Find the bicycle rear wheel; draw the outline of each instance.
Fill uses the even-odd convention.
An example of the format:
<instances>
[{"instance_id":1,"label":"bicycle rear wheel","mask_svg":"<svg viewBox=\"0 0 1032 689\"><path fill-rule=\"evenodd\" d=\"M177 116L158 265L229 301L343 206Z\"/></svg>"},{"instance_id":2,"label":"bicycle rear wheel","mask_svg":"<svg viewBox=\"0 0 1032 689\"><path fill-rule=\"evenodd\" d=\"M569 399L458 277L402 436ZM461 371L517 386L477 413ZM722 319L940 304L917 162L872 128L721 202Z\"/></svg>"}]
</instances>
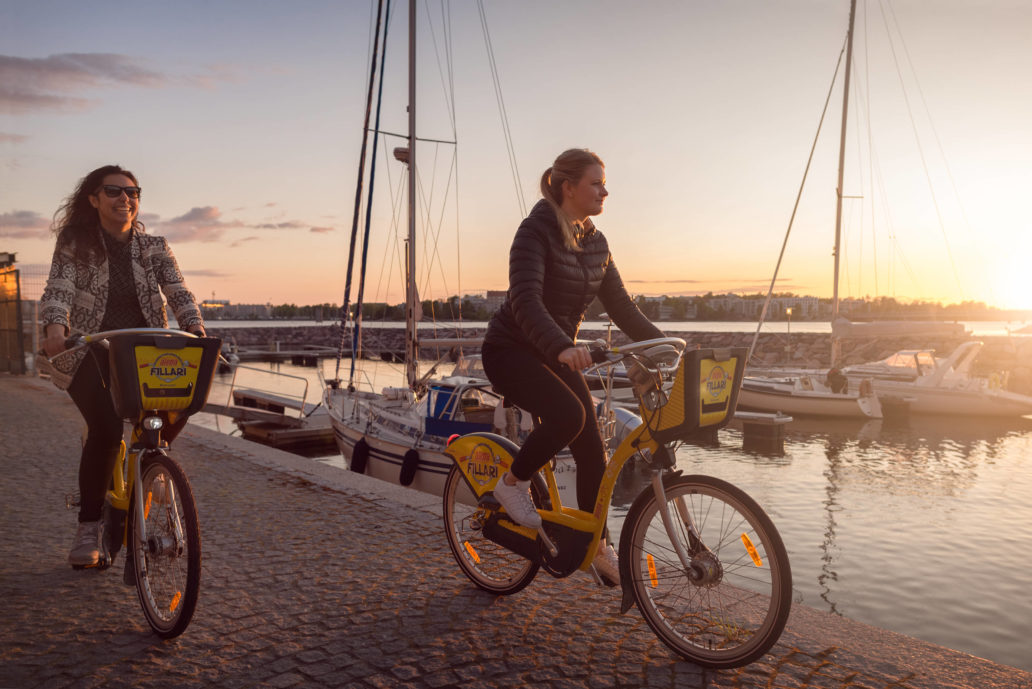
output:
<instances>
[{"instance_id":1,"label":"bicycle rear wheel","mask_svg":"<svg viewBox=\"0 0 1032 689\"><path fill-rule=\"evenodd\" d=\"M707 667L726 668L746 665L766 653L781 635L789 614L791 602L791 573L786 549L772 521L746 493L726 482L710 476L665 476L664 485L676 539L691 556L691 567L684 568L664 525L654 491L650 486L637 498L628 513L620 540L621 576L631 583L636 603L648 625L666 645L685 658Z\"/></svg>"},{"instance_id":2,"label":"bicycle rear wheel","mask_svg":"<svg viewBox=\"0 0 1032 689\"><path fill-rule=\"evenodd\" d=\"M443 494L444 525L448 543L459 566L474 584L487 591L500 595L513 594L523 589L533 580L539 569L538 565L492 541L483 535L482 527L486 517L485 511L477 506L477 499L464 480L458 467L453 466L447 477Z\"/></svg>"},{"instance_id":3,"label":"bicycle rear wheel","mask_svg":"<svg viewBox=\"0 0 1032 689\"><path fill-rule=\"evenodd\" d=\"M138 513L134 503L129 512L129 551L126 557L132 557L135 580L142 608L149 624L156 634L164 638L175 637L182 633L191 621L198 600L201 569L201 546L197 511L189 482L181 467L167 455L155 453L141 459L140 477L143 499L143 512L146 540L142 543L139 536Z\"/></svg>"}]
</instances>

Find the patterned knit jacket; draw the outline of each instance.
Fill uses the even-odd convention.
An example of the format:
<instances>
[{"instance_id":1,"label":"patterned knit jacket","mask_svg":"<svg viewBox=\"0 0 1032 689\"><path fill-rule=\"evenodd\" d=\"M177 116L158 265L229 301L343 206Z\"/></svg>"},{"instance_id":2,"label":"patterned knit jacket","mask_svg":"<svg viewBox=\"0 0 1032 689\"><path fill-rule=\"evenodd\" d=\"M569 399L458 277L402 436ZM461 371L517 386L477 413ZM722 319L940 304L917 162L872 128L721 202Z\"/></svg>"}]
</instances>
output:
<instances>
[{"instance_id":1,"label":"patterned knit jacket","mask_svg":"<svg viewBox=\"0 0 1032 689\"><path fill-rule=\"evenodd\" d=\"M49 324L62 324L71 333L92 333L98 331L103 321L108 300L109 280L107 253L98 262L84 263L75 259L73 246L58 246L55 250L47 283L40 301L41 317L44 331ZM130 240L133 277L142 312L148 327L168 328L168 323L162 293L173 311L181 329L204 323L194 296L187 288L174 256L164 237L149 235L134 229ZM60 357L48 367L53 383L62 390L67 388L85 355L83 349L73 354Z\"/></svg>"},{"instance_id":2,"label":"patterned knit jacket","mask_svg":"<svg viewBox=\"0 0 1032 689\"><path fill-rule=\"evenodd\" d=\"M616 325L635 341L664 336L640 311L627 292L609 250L607 239L593 226L580 238L580 251L573 251L564 245L554 210L543 198L534 207L517 231L510 250L509 265L509 288L505 301L490 321L484 343L502 347L529 347L538 352L549 365L558 365L558 354L573 345L586 310L597 295Z\"/></svg>"}]
</instances>

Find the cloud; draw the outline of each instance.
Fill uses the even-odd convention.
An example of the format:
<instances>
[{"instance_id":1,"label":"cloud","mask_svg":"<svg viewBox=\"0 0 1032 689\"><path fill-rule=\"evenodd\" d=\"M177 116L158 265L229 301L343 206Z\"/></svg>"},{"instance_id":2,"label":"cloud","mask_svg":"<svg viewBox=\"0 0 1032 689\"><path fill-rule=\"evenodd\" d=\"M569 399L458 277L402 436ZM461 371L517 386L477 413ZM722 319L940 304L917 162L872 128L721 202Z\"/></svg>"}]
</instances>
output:
<instances>
[{"instance_id":1,"label":"cloud","mask_svg":"<svg viewBox=\"0 0 1032 689\"><path fill-rule=\"evenodd\" d=\"M189 276L212 278L220 279L232 277L235 274L222 271L210 269L201 269L199 270L184 270L182 271L184 275Z\"/></svg>"},{"instance_id":2,"label":"cloud","mask_svg":"<svg viewBox=\"0 0 1032 689\"><path fill-rule=\"evenodd\" d=\"M624 282L629 283L652 284L652 283L665 284L697 284L704 281L700 280L684 279L652 279L648 280L640 279L625 279Z\"/></svg>"},{"instance_id":3,"label":"cloud","mask_svg":"<svg viewBox=\"0 0 1032 689\"><path fill-rule=\"evenodd\" d=\"M301 229L308 226L307 224L299 221L283 221L285 222L255 224L250 226L256 229L272 229L276 230L281 229Z\"/></svg>"},{"instance_id":4,"label":"cloud","mask_svg":"<svg viewBox=\"0 0 1032 689\"><path fill-rule=\"evenodd\" d=\"M83 90L110 87L164 88L171 85L184 84L206 88L217 82L233 79L231 69L222 66L210 67L209 73L182 77L168 75L142 66L142 60L124 55L105 53L64 53L41 58L25 58L0 54L0 113L17 114L44 110L75 111L86 109L98 102L75 95Z\"/></svg>"},{"instance_id":5,"label":"cloud","mask_svg":"<svg viewBox=\"0 0 1032 689\"><path fill-rule=\"evenodd\" d=\"M15 238L45 238L50 226L50 221L34 211L17 210L7 213L0 214L0 237Z\"/></svg>"},{"instance_id":6,"label":"cloud","mask_svg":"<svg viewBox=\"0 0 1032 689\"><path fill-rule=\"evenodd\" d=\"M20 144L28 140L29 137L22 135L0 132L0 143Z\"/></svg>"},{"instance_id":7,"label":"cloud","mask_svg":"<svg viewBox=\"0 0 1032 689\"><path fill-rule=\"evenodd\" d=\"M283 220L271 222L254 223L231 219L224 219L219 208L213 206L193 207L183 215L167 220L153 214L141 214L140 220L156 234L163 235L171 241L180 242L196 241L209 242L223 240L227 230L236 229L287 231L307 230L314 233L333 232L336 228L329 226L313 226L309 223L297 220ZM232 240L229 247L236 247L259 239L261 237L252 235Z\"/></svg>"},{"instance_id":8,"label":"cloud","mask_svg":"<svg viewBox=\"0 0 1032 689\"><path fill-rule=\"evenodd\" d=\"M243 226L239 221L221 221L221 213L217 207L208 206L204 207L195 207L181 216L168 220L153 219L149 222L158 229L158 233L172 241L180 242L195 241L212 242L221 239L226 230Z\"/></svg>"}]
</instances>

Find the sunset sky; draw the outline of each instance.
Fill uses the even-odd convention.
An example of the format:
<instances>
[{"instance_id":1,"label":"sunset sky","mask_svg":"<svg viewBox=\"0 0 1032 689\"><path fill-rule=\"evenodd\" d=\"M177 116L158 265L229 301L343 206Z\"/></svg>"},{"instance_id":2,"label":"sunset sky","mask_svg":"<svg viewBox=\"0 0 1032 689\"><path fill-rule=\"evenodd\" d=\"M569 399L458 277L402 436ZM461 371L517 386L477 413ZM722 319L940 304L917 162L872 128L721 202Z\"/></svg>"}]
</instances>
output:
<instances>
[{"instance_id":1,"label":"sunset sky","mask_svg":"<svg viewBox=\"0 0 1032 689\"><path fill-rule=\"evenodd\" d=\"M610 194L599 224L631 293L648 295L767 290L847 29L849 0L716 0L681 2L452 0L446 25L438 0L419 4L419 135L459 143L456 168L448 144L419 144L420 180L437 240L419 239L422 297L506 288L507 247L523 213L513 180L479 13L487 19L524 205L536 202L539 175L565 147L590 147L605 160ZM249 303L341 302L364 110L374 4L366 0L239 0L124 3L35 0L0 3L0 251L16 252L20 265L49 264L52 215L84 173L113 162L136 172L144 189L141 214L149 232L167 236L196 295ZM1017 0L859 0L845 186L845 200L842 295L958 302L972 299L1007 308L1031 308L1032 221L1027 207L1032 180L1032 2ZM831 296L836 174L842 101L840 74L788 244L777 290ZM389 210L402 199L403 165L388 158L399 138L381 143L366 300L399 301L398 235ZM392 5L382 130L405 132L407 2ZM454 128L442 93L454 86Z\"/></svg>"}]
</instances>

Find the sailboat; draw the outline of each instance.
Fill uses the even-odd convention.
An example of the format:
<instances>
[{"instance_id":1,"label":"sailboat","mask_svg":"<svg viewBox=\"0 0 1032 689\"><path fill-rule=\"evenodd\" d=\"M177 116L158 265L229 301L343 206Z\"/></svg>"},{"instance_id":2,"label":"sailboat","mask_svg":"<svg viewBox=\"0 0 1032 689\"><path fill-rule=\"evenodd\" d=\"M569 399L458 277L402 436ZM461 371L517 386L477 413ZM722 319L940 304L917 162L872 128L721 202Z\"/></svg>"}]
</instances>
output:
<instances>
[{"instance_id":1,"label":"sailboat","mask_svg":"<svg viewBox=\"0 0 1032 689\"><path fill-rule=\"evenodd\" d=\"M754 368L743 377L739 398L739 406L745 409L769 412L780 412L794 415L875 419L882 418L882 408L870 382L864 382L851 386L834 368L826 374L811 372L784 373L777 375L758 376ZM838 292L843 185L849 90L856 0L851 0L849 23L846 42L841 135L839 153L834 260L834 291L832 321L840 320ZM750 352L755 346L773 291L781 261L779 258ZM833 345L832 362L833 367L838 355Z\"/></svg>"},{"instance_id":2,"label":"sailboat","mask_svg":"<svg viewBox=\"0 0 1032 689\"><path fill-rule=\"evenodd\" d=\"M408 196L405 277L406 290L404 367L406 385L386 387L379 390L362 389L354 378L354 365L359 349L353 348L351 381L336 379L326 381L323 398L334 432L335 440L350 469L396 484L440 496L453 461L444 453L448 443L455 436L477 431L495 431L517 442L533 428L529 415L514 407L506 406L481 371L472 365L476 359L461 359L450 374L435 377L438 366L445 363L443 359L425 374L419 372L420 341L418 323L422 310L416 288L417 155L416 114L416 2L409 0L408 121L407 147L395 150L395 158L406 167ZM575 491L575 465L568 452L558 456L555 471L561 494L573 501ZM600 428L631 430L639 424L623 417L630 412L602 407ZM348 317L347 295L342 313L342 332ZM361 306L359 302L355 330L361 325ZM369 91L371 106L373 86L371 74ZM353 232L351 260L356 253ZM359 196L356 192L356 219ZM360 333L353 340L360 343Z\"/></svg>"},{"instance_id":3,"label":"sailboat","mask_svg":"<svg viewBox=\"0 0 1032 689\"><path fill-rule=\"evenodd\" d=\"M838 368L840 361L840 345L842 337L896 337L911 335L960 337L966 335L963 326L955 323L925 322L897 322L851 323L839 314L839 262L841 239L844 165L853 34L856 0L852 0L846 48L842 125L839 154L834 259L834 288L832 316L831 370L766 369L760 377L760 369L754 368L743 378L739 404L765 410L774 410L823 416L842 416L843 402L834 395L818 395L810 389L832 374L844 378L860 406L867 406L864 397L876 397L878 412L871 418L880 418L882 406L894 414L930 414L978 417L1017 417L1032 413L1032 397L1005 390L1006 373L996 373L986 378L972 374L972 364L982 346L982 342L970 341L962 344L948 356L939 358L932 349L901 350L881 361Z\"/></svg>"}]
</instances>

